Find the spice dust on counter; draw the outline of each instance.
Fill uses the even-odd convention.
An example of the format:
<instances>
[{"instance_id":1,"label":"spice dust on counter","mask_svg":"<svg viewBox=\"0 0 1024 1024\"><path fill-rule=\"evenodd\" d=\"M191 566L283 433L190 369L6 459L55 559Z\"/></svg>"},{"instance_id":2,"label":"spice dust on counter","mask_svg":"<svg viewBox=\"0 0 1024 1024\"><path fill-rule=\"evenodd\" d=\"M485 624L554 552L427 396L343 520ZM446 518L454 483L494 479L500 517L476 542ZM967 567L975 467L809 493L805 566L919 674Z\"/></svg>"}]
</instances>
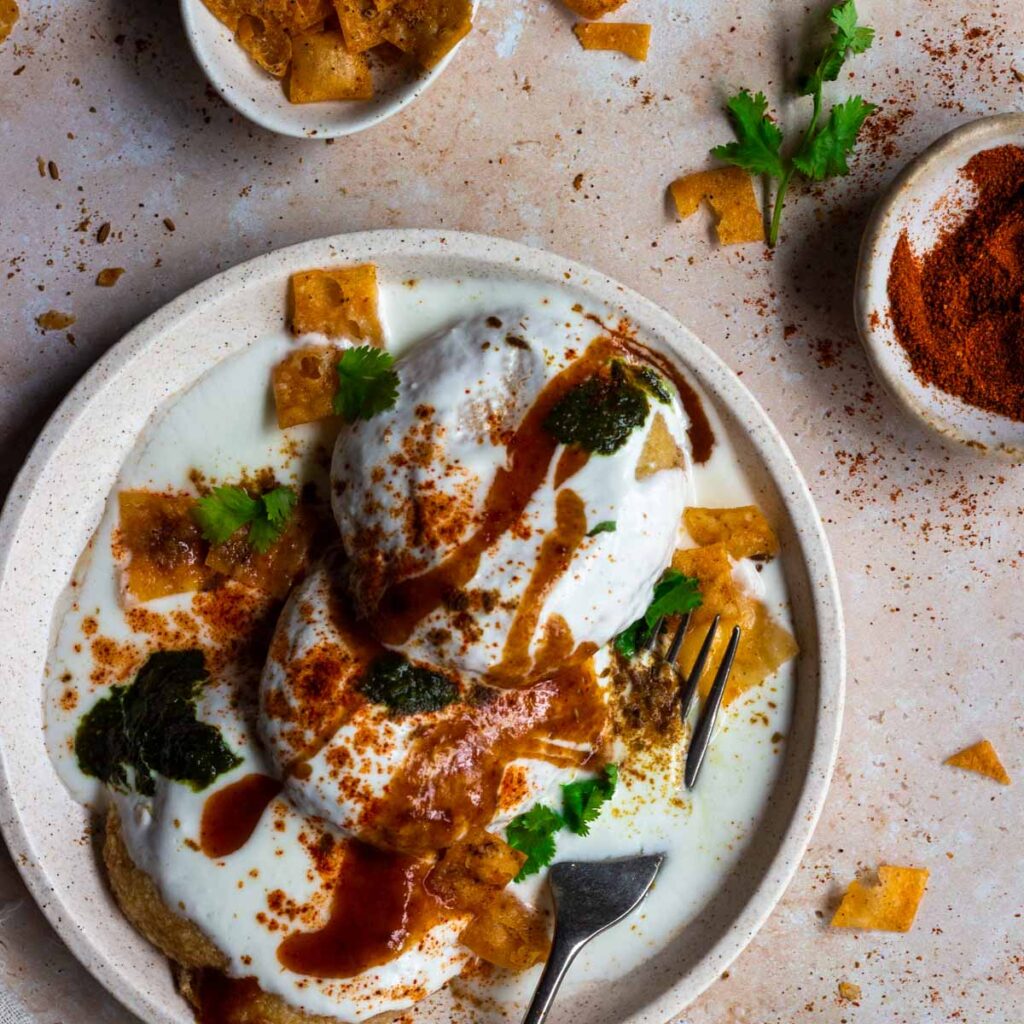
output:
<instances>
[{"instance_id":1,"label":"spice dust on counter","mask_svg":"<svg viewBox=\"0 0 1024 1024\"><path fill-rule=\"evenodd\" d=\"M946 229L926 254L916 255L905 230L898 240L889 269L888 291L893 327L918 379L978 407L1024 423L1024 147L1006 145L979 152L961 169L961 175L975 187L975 202L961 222Z\"/></svg>"}]
</instances>

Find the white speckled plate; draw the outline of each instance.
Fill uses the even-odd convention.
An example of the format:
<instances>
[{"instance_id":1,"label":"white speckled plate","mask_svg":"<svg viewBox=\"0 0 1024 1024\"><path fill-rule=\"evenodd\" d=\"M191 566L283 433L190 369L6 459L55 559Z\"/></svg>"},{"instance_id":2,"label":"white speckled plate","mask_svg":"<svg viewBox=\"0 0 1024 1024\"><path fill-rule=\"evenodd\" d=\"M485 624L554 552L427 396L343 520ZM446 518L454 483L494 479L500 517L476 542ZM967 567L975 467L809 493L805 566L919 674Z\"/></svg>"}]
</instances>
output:
<instances>
[{"instance_id":1,"label":"white speckled plate","mask_svg":"<svg viewBox=\"0 0 1024 1024\"><path fill-rule=\"evenodd\" d=\"M212 84L225 100L248 119L273 132L301 138L334 138L356 133L377 124L403 109L423 93L447 67L465 40L460 41L430 72L417 73L401 67L374 66L376 95L370 100L336 101L294 105L288 101L281 82L257 66L234 40L233 33L209 11L201 0L179 0L186 35L196 59Z\"/></svg>"},{"instance_id":2,"label":"white speckled plate","mask_svg":"<svg viewBox=\"0 0 1024 1024\"><path fill-rule=\"evenodd\" d=\"M855 296L855 315L860 335L877 376L903 409L945 438L1018 461L1024 461L1024 423L978 408L917 378L909 359L897 338L889 311L888 278L894 250L903 231L907 232L914 253L926 253L957 215L966 216L972 192L958 173L973 156L987 149L1008 144L1024 146L1024 113L1007 113L972 121L943 136L908 165L893 182L872 213L861 246Z\"/></svg>"},{"instance_id":3,"label":"white speckled plate","mask_svg":"<svg viewBox=\"0 0 1024 1024\"><path fill-rule=\"evenodd\" d=\"M825 797L838 744L844 687L844 640L835 573L820 522L805 483L778 433L738 378L684 326L641 296L596 272L549 254L485 236L427 231L380 231L318 240L271 253L215 277L177 299L132 331L92 369L55 412L13 488L0 522L0 751L4 784L0 794L0 826L25 880L54 927L89 970L121 1000L149 1023L186 1024L192 1015L173 988L167 964L128 924L112 902L89 837L87 812L71 800L49 763L41 726L42 675L57 602L97 521L121 463L154 410L224 357L280 327L287 276L295 270L342 261L375 261L385 279L521 279L575 292L582 303L622 309L652 345L672 353L702 387L756 486L760 502L781 533L784 571L801 652L796 668L795 706L778 784L735 866L692 919L639 969L609 986L597 971L572 977L572 996L557 1002L551 1024L662 1024L713 982L751 939L783 893L808 843ZM418 1024L440 1024L451 1020L451 1003L443 992L412 1014Z\"/></svg>"}]
</instances>

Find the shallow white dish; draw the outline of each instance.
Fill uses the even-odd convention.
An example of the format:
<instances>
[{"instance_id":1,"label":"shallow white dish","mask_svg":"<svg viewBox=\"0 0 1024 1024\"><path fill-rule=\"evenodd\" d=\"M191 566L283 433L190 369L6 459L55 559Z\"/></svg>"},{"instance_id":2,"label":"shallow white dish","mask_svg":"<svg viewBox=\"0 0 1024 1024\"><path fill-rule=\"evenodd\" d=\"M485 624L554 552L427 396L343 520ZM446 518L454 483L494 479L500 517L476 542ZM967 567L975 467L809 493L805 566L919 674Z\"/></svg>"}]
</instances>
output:
<instances>
[{"instance_id":1,"label":"shallow white dish","mask_svg":"<svg viewBox=\"0 0 1024 1024\"><path fill-rule=\"evenodd\" d=\"M121 463L154 410L216 363L280 326L288 275L295 270L345 261L375 261L383 277L401 281L424 278L522 280L578 293L581 302L614 306L628 316L652 345L674 355L709 397L744 466L758 482L759 502L779 529L792 614L802 652L797 664L794 710L779 780L737 864L690 922L638 970L610 986L596 973L574 979L573 996L557 1003L552 1024L662 1024L713 982L750 940L782 894L806 847L826 794L838 742L844 688L844 641L835 573L820 523L805 484L778 433L735 375L680 324L656 306L608 278L558 257L505 241L477 236L427 231L383 231L330 238L298 245L245 263L191 290L137 327L90 371L53 416L11 492L0 523L0 704L4 786L0 793L0 826L29 887L61 937L109 990L148 1022L187 1024L192 1016L173 987L166 961L133 931L112 902L91 843L82 839L89 818L60 784L46 753L41 725L42 668L50 643L54 609L84 543L93 531ZM423 1024L451 1019L435 1003L412 1015Z\"/></svg>"},{"instance_id":2,"label":"shallow white dish","mask_svg":"<svg viewBox=\"0 0 1024 1024\"><path fill-rule=\"evenodd\" d=\"M896 337L889 310L887 284L893 253L900 235L906 229L914 252L923 253L934 243L941 230L950 224L950 211L958 207L947 202L951 196L968 198L972 192L959 177L959 170L978 152L1005 144L1024 145L1024 113L1007 113L980 119L957 128L934 143L904 169L876 205L866 229L860 249L855 295L855 315L859 333L877 377L905 411L946 439L1017 460L1024 460L1024 423L983 410L918 379L906 353Z\"/></svg>"},{"instance_id":3,"label":"shallow white dish","mask_svg":"<svg viewBox=\"0 0 1024 1024\"><path fill-rule=\"evenodd\" d=\"M432 70L419 73L395 70L377 79L377 95L369 100L293 104L288 101L280 81L258 67L234 40L233 33L209 11L201 0L179 0L186 35L197 61L215 89L228 103L251 121L273 132L300 138L333 138L357 133L383 121L401 110L423 93L447 67L464 41L460 41Z\"/></svg>"}]
</instances>

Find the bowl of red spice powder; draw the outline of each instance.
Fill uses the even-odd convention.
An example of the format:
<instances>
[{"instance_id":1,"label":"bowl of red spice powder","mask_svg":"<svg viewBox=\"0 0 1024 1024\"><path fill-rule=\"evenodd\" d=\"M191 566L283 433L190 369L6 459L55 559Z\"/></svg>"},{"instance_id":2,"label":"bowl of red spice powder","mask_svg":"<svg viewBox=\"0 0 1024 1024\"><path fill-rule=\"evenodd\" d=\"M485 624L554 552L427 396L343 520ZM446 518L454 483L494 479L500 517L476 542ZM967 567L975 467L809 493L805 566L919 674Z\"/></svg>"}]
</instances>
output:
<instances>
[{"instance_id":1,"label":"bowl of red spice powder","mask_svg":"<svg viewBox=\"0 0 1024 1024\"><path fill-rule=\"evenodd\" d=\"M855 302L858 329L876 373L901 406L946 438L1018 460L1024 460L1024 112L987 117L961 127L940 139L903 170L873 211L861 246Z\"/></svg>"}]
</instances>

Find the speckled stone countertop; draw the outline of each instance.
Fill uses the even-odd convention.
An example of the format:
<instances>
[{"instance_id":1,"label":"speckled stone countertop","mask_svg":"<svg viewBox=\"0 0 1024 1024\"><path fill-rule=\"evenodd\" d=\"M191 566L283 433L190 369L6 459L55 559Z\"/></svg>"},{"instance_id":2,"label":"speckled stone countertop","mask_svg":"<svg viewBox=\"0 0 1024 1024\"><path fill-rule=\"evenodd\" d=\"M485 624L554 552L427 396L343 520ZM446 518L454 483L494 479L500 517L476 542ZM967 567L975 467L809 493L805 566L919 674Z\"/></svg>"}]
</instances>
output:
<instances>
[{"instance_id":1,"label":"speckled stone countertop","mask_svg":"<svg viewBox=\"0 0 1024 1024\"><path fill-rule=\"evenodd\" d=\"M132 326L178 293L215 272L273 248L334 232L391 226L447 227L502 235L593 264L674 312L741 375L790 443L824 517L840 574L849 636L849 694L839 766L821 823L794 883L769 922L725 977L682 1016L690 1024L1013 1022L1024 1020L1024 884L1020 868L1020 822L1024 816L1024 599L1024 470L946 447L900 415L871 378L854 330L850 303L858 242L868 210L902 163L944 132L981 114L1024 108L1024 4L974 0L861 1L862 19L880 30L875 48L849 65L843 83L881 105L848 179L792 196L777 253L755 246L719 249L703 216L678 224L665 203L666 186L679 172L706 166L708 146L730 138L720 105L739 84L765 88L774 99L796 66L807 23L805 3L630 0L622 16L655 24L649 63L579 50L567 15L550 0L484 0L477 27L442 80L406 112L364 134L329 145L275 137L245 123L217 98L188 53L174 4L79 0L50 4L29 0L13 37L0 49L0 495L56 403L92 362ZM43 1024L123 1024L131 1018L81 969L47 926L0 849L0 975ZM841 890L858 871L883 863L926 865L933 875L915 927L908 935L831 931L826 924ZM1008 788L940 765L946 755L984 736L993 740L1018 783ZM69 332L39 333L34 318L51 307L77 316ZM112 265L127 271L114 289L95 287L96 272ZM840 980L861 986L858 1002L838 997ZM95 240L103 222L112 227L104 245Z\"/></svg>"}]
</instances>

